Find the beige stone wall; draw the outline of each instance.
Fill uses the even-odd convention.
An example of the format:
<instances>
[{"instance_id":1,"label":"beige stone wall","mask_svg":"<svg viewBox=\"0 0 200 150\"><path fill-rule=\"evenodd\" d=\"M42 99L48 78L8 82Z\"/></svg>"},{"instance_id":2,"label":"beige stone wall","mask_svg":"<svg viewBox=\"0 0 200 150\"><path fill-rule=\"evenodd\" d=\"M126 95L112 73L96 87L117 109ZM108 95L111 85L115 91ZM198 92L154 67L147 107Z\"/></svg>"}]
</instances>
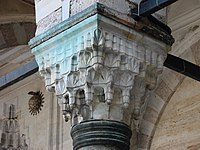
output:
<instances>
[{"instance_id":1,"label":"beige stone wall","mask_svg":"<svg viewBox=\"0 0 200 150\"><path fill-rule=\"evenodd\" d=\"M199 99L200 95L198 91L200 84L191 79L187 78L182 81L182 75L179 80L179 75L166 69L161 79L159 86L156 88L155 93L150 100L141 128L141 132L144 136L141 139L141 145L145 145L146 141L151 141L152 134L153 136L151 150L183 150L187 149L192 150L196 150L200 149L199 142L200 133L198 128L200 127L199 119L200 109ZM17 107L17 111L20 124L21 132L22 133L26 134L29 149L34 150L61 150L65 149L70 150L72 149L72 144L70 136L70 123L65 123L62 118L61 112L56 99L52 94L46 91L42 81L38 75L33 75L10 87L0 92L0 118L4 118L4 106L11 104L15 104ZM199 14L199 8L200 4L198 0L190 1L182 0L168 9L168 24L173 28L173 34L176 39L176 43L174 44L172 53L185 59L197 64L200 64L199 57L199 42L200 36L199 21L200 15L196 16L195 14ZM46 0L36 0L37 9L41 11L36 14L40 17L37 19L38 27L38 33L43 31L62 21L62 6L61 1L57 2L55 0L48 4ZM45 103L43 109L39 115L35 116L31 116L28 111L28 101L31 96L27 94L30 91L36 91L41 90L45 95ZM177 13L177 17L173 15ZM162 116L162 111L164 112Z\"/></svg>"},{"instance_id":2,"label":"beige stone wall","mask_svg":"<svg viewBox=\"0 0 200 150\"><path fill-rule=\"evenodd\" d=\"M72 146L71 139L69 131L70 127L70 123L65 123L62 117L61 112L56 99L52 93L46 92L43 82L37 74L35 74L1 91L0 92L0 119L5 118L5 113L9 111L5 109L7 105L14 104L17 109L17 114L20 125L20 130L21 134L25 134L26 136L28 146L30 150L65 150L63 149L71 150ZM43 92L45 97L44 101L44 106L41 111L37 116L33 116L29 113L28 106L28 102L31 96L26 93L33 91L39 91L39 90Z\"/></svg>"},{"instance_id":3,"label":"beige stone wall","mask_svg":"<svg viewBox=\"0 0 200 150\"><path fill-rule=\"evenodd\" d=\"M157 118L155 125L154 131L151 133L152 137L151 150L200 150L200 141L199 143L200 135L200 121L199 123L200 115L200 92L199 94L200 83L192 79L184 77L177 85L175 91L171 93L171 97L165 104ZM199 65L200 55L199 51L200 27L199 29L200 17L199 13L200 11L200 1L196 0L191 1L183 0L175 3L168 8L168 25L172 28L173 34L175 38L175 42L170 53L195 64ZM160 80L167 79L166 81L170 81L168 86L173 86L177 80L172 75L172 71L168 71L167 75L165 70ZM160 94L164 92L161 89Z\"/></svg>"},{"instance_id":4,"label":"beige stone wall","mask_svg":"<svg viewBox=\"0 0 200 150\"><path fill-rule=\"evenodd\" d=\"M189 78L186 78L176 91L174 95L173 95L164 112L162 116L156 129L151 148L151 150L199 150L200 148L200 140L199 142L200 136L200 121L199 123L200 115L200 95L199 91L200 87L200 83Z\"/></svg>"}]
</instances>

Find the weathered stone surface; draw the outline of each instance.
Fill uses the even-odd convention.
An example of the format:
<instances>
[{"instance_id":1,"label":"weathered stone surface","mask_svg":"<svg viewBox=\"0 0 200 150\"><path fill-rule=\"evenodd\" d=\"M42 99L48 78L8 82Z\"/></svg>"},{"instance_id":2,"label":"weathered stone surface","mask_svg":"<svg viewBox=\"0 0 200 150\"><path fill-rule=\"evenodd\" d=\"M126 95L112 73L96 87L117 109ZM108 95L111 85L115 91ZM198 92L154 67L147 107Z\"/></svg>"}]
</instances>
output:
<instances>
[{"instance_id":1,"label":"weathered stone surface","mask_svg":"<svg viewBox=\"0 0 200 150\"><path fill-rule=\"evenodd\" d=\"M144 118L151 123L155 121L156 113L152 109L160 112L162 108L169 99L167 99L169 93L176 91L175 96L172 100L164 113L164 117L159 124L156 132L155 140L152 149L165 150L175 150L179 149L182 150L186 149L197 150L199 149L199 102L199 86L193 83L193 81L186 82L177 89L184 77L178 74L168 71L162 79L161 84L161 90L157 90L156 94L150 97L149 106L146 111L150 113L149 116L145 113ZM11 88L5 91L0 93L1 95L0 99L7 104L11 103L15 103L20 106L19 111L20 121L23 126L22 130L29 134L29 142L32 149L47 149L48 144L48 150L57 149L62 149L64 148L68 150L72 149L71 141L68 138L69 132L66 128L70 128L70 124L60 123L62 119L59 117L61 113L57 105L56 98L51 97L49 92L47 98L50 106L45 106L44 112L36 118L34 118L27 116L26 103L28 98L25 92L35 89L40 89L41 79L37 83L35 79L31 79L35 81L30 84L27 84L27 80L22 82L20 86L15 89ZM168 9L170 14L167 16L170 18L169 23L173 22L172 27L177 29L178 31L174 34L177 40L177 54L193 60L199 64L198 47L199 36L198 27L194 24L198 24L199 12L198 8L199 1L197 0L190 1L182 0L177 4L173 5ZM117 117L121 118L119 108L118 106L112 106L111 115L107 112L105 118L117 118ZM146 134L141 140L141 146L137 149L142 150L146 150L150 139ZM104 116L98 114L107 110L108 106L104 107L100 105L97 105L95 115L101 116L98 118L104 118ZM184 26L191 20L195 21L191 28L186 27L186 31ZM192 46L191 48L193 52L193 57L190 53L184 52L190 48L192 42ZM130 36L126 32L127 39L133 39L138 36ZM4 39L0 40L1 46L5 46ZM35 138L40 137L48 137L39 140ZM48 37L50 40L55 34L55 33ZM191 9L195 9L196 10L191 13ZM56 101L54 103L50 104L52 100ZM142 130L148 134L151 132ZM66 30L65 27L60 33ZM141 58L144 53L140 53ZM119 99L117 99L117 103L120 103ZM52 2L56 4L56 1ZM178 39L177 36L181 36ZM13 57L9 57L11 60ZM0 111L4 111L1 108Z\"/></svg>"},{"instance_id":2,"label":"weathered stone surface","mask_svg":"<svg viewBox=\"0 0 200 150\"><path fill-rule=\"evenodd\" d=\"M141 150L139 149L144 150L148 149L148 147L147 146L149 141L150 141L148 136L144 134L140 133L138 136L138 149Z\"/></svg>"},{"instance_id":3,"label":"weathered stone surface","mask_svg":"<svg viewBox=\"0 0 200 150\"><path fill-rule=\"evenodd\" d=\"M66 19L70 16L72 16L82 11L90 6L95 3L98 2L104 5L122 13L127 14L129 13L129 7L135 7L135 5L129 1L123 0L112 0L108 1L104 0L89 0L85 1L75 0L66 1L64 2L60 0L49 1L47 0L44 0L40 1L36 1L36 22L38 27L37 30L36 34L38 34L42 33L48 29L56 24L57 24ZM60 13L57 12L59 11Z\"/></svg>"},{"instance_id":4,"label":"weathered stone surface","mask_svg":"<svg viewBox=\"0 0 200 150\"><path fill-rule=\"evenodd\" d=\"M160 78L161 78L164 83L173 91L175 91L180 82L182 81L185 76L180 73L179 73L167 68L164 68L164 70Z\"/></svg>"},{"instance_id":5,"label":"weathered stone surface","mask_svg":"<svg viewBox=\"0 0 200 150\"><path fill-rule=\"evenodd\" d=\"M186 148L189 150L196 150L200 149L200 143L192 145Z\"/></svg>"},{"instance_id":6,"label":"weathered stone surface","mask_svg":"<svg viewBox=\"0 0 200 150\"><path fill-rule=\"evenodd\" d=\"M166 102L154 93L152 93L149 98L148 107L152 108L153 109L158 112L160 112L163 107L165 103Z\"/></svg>"},{"instance_id":7,"label":"weathered stone surface","mask_svg":"<svg viewBox=\"0 0 200 150\"><path fill-rule=\"evenodd\" d=\"M54 26L62 21L62 14L61 10L62 12L61 8L58 8L58 9L54 11L44 18L38 21L37 26L36 35L40 33L44 32L50 28Z\"/></svg>"},{"instance_id":8,"label":"weathered stone surface","mask_svg":"<svg viewBox=\"0 0 200 150\"><path fill-rule=\"evenodd\" d=\"M114 133L109 133L108 129L99 137L95 137L91 132L87 137L83 137L85 134L78 135L78 141L76 138L76 133L74 130L87 120L95 119L112 120L119 121L125 123L133 128L134 137L133 140L136 139L137 133L141 132L145 135L150 135L154 127L154 123L156 119L156 114L151 115L155 118L150 118L146 120L140 126L140 122L143 117L150 92L155 89L157 82L158 75L162 72L163 65L168 49L166 42L162 43L155 39L143 33L143 27L151 28L151 31L156 28L149 20L140 22L133 28L135 21L129 17L112 9L108 8L101 4L96 3L80 14L78 14L55 26L47 32L31 40L30 45L38 63L40 73L44 79L47 90L55 92L62 110L65 120L67 121L71 120L73 128L72 131L72 136L74 143L74 148L76 149L96 144L98 138L101 145L105 145L105 138L103 143L100 138L106 135L112 136L108 140L107 144L112 144L116 137L112 137ZM105 3L109 5L113 3L118 5L125 1L106 1ZM159 29L155 29L156 33L169 35L165 33ZM83 144L86 138L88 140L87 145ZM147 111L152 112L150 106ZM86 1L82 5L88 5ZM95 129L99 125L93 125ZM122 149L124 146L117 145ZM89 136L93 136L91 141ZM129 150L129 146L124 148ZM136 148L137 141L134 144ZM80 132L87 132L87 130L83 131ZM79 148L77 145L81 145ZM76 6L74 9L77 10Z\"/></svg>"},{"instance_id":9,"label":"weathered stone surface","mask_svg":"<svg viewBox=\"0 0 200 150\"><path fill-rule=\"evenodd\" d=\"M172 97L163 114L156 130L153 140L152 144L151 149L156 150L166 150L170 149L175 150L192 149L196 150L198 149L200 133L199 135L199 125L200 127L199 121L200 115L199 110L200 106L199 99L199 93L197 89L199 89L199 83L191 79L188 78L187 77L179 87Z\"/></svg>"},{"instance_id":10,"label":"weathered stone surface","mask_svg":"<svg viewBox=\"0 0 200 150\"><path fill-rule=\"evenodd\" d=\"M54 12L60 8L61 8L62 4L62 1L60 0L56 0L52 1L48 0L39 0L41 1L36 1L35 5L36 15L36 23L40 22L42 20Z\"/></svg>"},{"instance_id":11,"label":"weathered stone surface","mask_svg":"<svg viewBox=\"0 0 200 150\"><path fill-rule=\"evenodd\" d=\"M9 23L11 24L5 24L0 26L0 29L4 38L5 42L6 40L7 45L9 45L9 47L14 46L16 46L18 43L16 39L15 34L13 28L13 24Z\"/></svg>"},{"instance_id":12,"label":"weathered stone surface","mask_svg":"<svg viewBox=\"0 0 200 150\"><path fill-rule=\"evenodd\" d=\"M131 7L135 7L135 5L128 0L108 0L110 1L104 0L89 0L85 1L77 0L71 0L70 3L70 16L77 14L77 13L82 11L91 5L97 2L102 4L107 7L115 10L122 13L127 14L128 14Z\"/></svg>"},{"instance_id":13,"label":"weathered stone surface","mask_svg":"<svg viewBox=\"0 0 200 150\"><path fill-rule=\"evenodd\" d=\"M139 119L142 107L145 103L148 92L147 91L155 88L157 82L157 78L161 71L166 54L167 49L165 44L160 43L147 37L142 37L142 34L124 26L123 24L117 23L110 19L99 14L92 16L59 34L52 39L45 41L37 46L37 42L31 41L33 49L33 53L36 54L36 59L39 65L41 75L44 77L46 85L48 89L55 89L56 94L62 107L66 120L70 119L71 115L74 124L86 119L111 119L125 122L130 125L133 112L136 119ZM120 115L115 115L118 109ZM97 7L102 7L102 5L97 4ZM46 49L51 45L51 49ZM125 109L129 107L133 109ZM77 119L74 118L76 115Z\"/></svg>"},{"instance_id":14,"label":"weathered stone surface","mask_svg":"<svg viewBox=\"0 0 200 150\"><path fill-rule=\"evenodd\" d=\"M173 95L182 82L184 78L184 76L178 73L171 71L170 71L166 68L164 71L162 76L160 77L161 79L155 91L156 92L151 93L149 99L148 105L147 106L147 110L152 110L153 108L153 111L148 111L150 112L145 111L144 117L142 121L141 122L142 126L146 126L146 120L152 121L150 122L155 125L154 126L154 127L149 130L150 131L145 133L148 133L145 135L152 138L148 138L149 141L145 144L149 144L145 146L149 148L151 144L151 141L154 135L156 129L158 128L157 125L163 112L164 111L166 106ZM174 112L177 108L176 109L176 104L171 104L174 106L168 111L171 113L168 113L168 118L169 118L174 115L173 114L172 112ZM162 86L159 92L156 90L160 88L159 86ZM163 128L165 126L164 124L160 125L162 124L159 125ZM172 122L171 118L167 121ZM161 90L164 88L169 90Z\"/></svg>"},{"instance_id":15,"label":"weathered stone surface","mask_svg":"<svg viewBox=\"0 0 200 150\"><path fill-rule=\"evenodd\" d=\"M19 122L20 128L20 133L26 135L26 142L28 146L28 149L33 150L52 150L57 147L65 147L69 150L72 150L72 143L70 135L70 131L67 129L71 127L70 123L65 123L62 117L60 110L56 100L52 94L46 91L43 83L38 74L35 74L15 84L10 87L0 91L0 120L6 117L6 112L9 112L4 108L9 105L13 103L16 107L16 112L17 118ZM29 114L28 105L28 101L30 97L27 93L32 90L35 91L42 90L45 94L45 100L44 107L40 114L34 117ZM0 129L1 131L1 126Z\"/></svg>"},{"instance_id":16,"label":"weathered stone surface","mask_svg":"<svg viewBox=\"0 0 200 150\"><path fill-rule=\"evenodd\" d=\"M191 46L191 50L193 54L195 61L196 64L199 65L200 65L200 51L199 53L200 45L200 41L198 41L198 42L194 44Z\"/></svg>"},{"instance_id":17,"label":"weathered stone surface","mask_svg":"<svg viewBox=\"0 0 200 150\"><path fill-rule=\"evenodd\" d=\"M200 2L197 0L190 1L184 0L180 1L182 2L179 1L175 3L168 8L169 9L168 14L168 24L172 27L173 31L179 30L183 28L185 25L185 27L189 24L191 24L199 19L199 15L194 15L197 14L199 11L198 7L199 9Z\"/></svg>"},{"instance_id":18,"label":"weathered stone surface","mask_svg":"<svg viewBox=\"0 0 200 150\"><path fill-rule=\"evenodd\" d=\"M153 109L154 108L147 107L145 114L143 117L143 119L150 122L154 124L157 120L158 116L158 112Z\"/></svg>"},{"instance_id":19,"label":"weathered stone surface","mask_svg":"<svg viewBox=\"0 0 200 150\"><path fill-rule=\"evenodd\" d=\"M28 150L28 146L26 142L26 138L24 134L20 135L20 124L19 124L15 110L15 105L12 104L3 108L8 110L4 113L9 113L5 115L9 117L6 117L2 120L0 120L0 140L1 138L0 145L0 149L8 149L12 148L14 150Z\"/></svg>"},{"instance_id":20,"label":"weathered stone surface","mask_svg":"<svg viewBox=\"0 0 200 150\"><path fill-rule=\"evenodd\" d=\"M157 88L156 87L155 94L156 94L162 99L165 101L167 101L171 94L172 94L172 90L168 87L164 81L161 81Z\"/></svg>"},{"instance_id":21,"label":"weathered stone surface","mask_svg":"<svg viewBox=\"0 0 200 150\"><path fill-rule=\"evenodd\" d=\"M0 63L0 67L1 71L0 72L0 76L7 74L15 69L21 65L22 65L29 62L33 59L33 55L31 54L30 49L27 45L22 45L20 46L12 47L1 50L0 55L0 59L1 59Z\"/></svg>"},{"instance_id":22,"label":"weathered stone surface","mask_svg":"<svg viewBox=\"0 0 200 150\"><path fill-rule=\"evenodd\" d=\"M33 5L29 4L34 2L27 3L22 1L1 1L0 4L0 20L1 24L3 23L20 22L26 22L28 20L34 22L35 11Z\"/></svg>"},{"instance_id":23,"label":"weathered stone surface","mask_svg":"<svg viewBox=\"0 0 200 150\"><path fill-rule=\"evenodd\" d=\"M24 18L24 22L18 21L20 22L15 22L15 21L7 23L4 23L0 21L0 71L0 76L2 76L12 71L21 65L30 61L33 57L33 56L30 51L30 49L27 45L29 40L34 36L36 26L34 22L35 21L29 22L25 19ZM1 13L0 18L2 17L3 13L2 15Z\"/></svg>"},{"instance_id":24,"label":"weathered stone surface","mask_svg":"<svg viewBox=\"0 0 200 150\"><path fill-rule=\"evenodd\" d=\"M142 124L140 126L140 133L141 133L148 136L152 134L151 133L155 126L155 124L149 121L145 120L143 120Z\"/></svg>"},{"instance_id":25,"label":"weathered stone surface","mask_svg":"<svg viewBox=\"0 0 200 150\"><path fill-rule=\"evenodd\" d=\"M196 64L195 56L190 47L189 49L185 50L185 52L180 55L181 58L194 64Z\"/></svg>"},{"instance_id":26,"label":"weathered stone surface","mask_svg":"<svg viewBox=\"0 0 200 150\"><path fill-rule=\"evenodd\" d=\"M173 29L173 35L176 40L173 46L173 48L172 53L176 55L177 56L179 56L189 49L190 49L191 46L198 42L200 37L199 34L200 29L199 26L199 15L197 15L200 11L199 7L200 3L196 0L193 1L189 3L185 0L182 0L185 2L181 2L177 1L173 6L172 4L169 8L169 15L168 22L169 26ZM173 13L178 7L178 11L181 11L181 13ZM187 5L189 7L182 8ZM198 9L195 8L198 7Z\"/></svg>"}]
</instances>

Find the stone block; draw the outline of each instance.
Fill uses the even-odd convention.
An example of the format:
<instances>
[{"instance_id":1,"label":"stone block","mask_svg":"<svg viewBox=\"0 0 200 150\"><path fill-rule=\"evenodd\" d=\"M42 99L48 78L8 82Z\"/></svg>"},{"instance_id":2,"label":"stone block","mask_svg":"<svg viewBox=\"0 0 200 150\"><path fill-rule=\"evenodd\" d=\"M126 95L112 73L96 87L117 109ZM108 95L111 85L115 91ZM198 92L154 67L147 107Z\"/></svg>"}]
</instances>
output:
<instances>
[{"instance_id":1,"label":"stone block","mask_svg":"<svg viewBox=\"0 0 200 150\"><path fill-rule=\"evenodd\" d=\"M144 120L141 122L140 129L140 133L141 133L145 135L151 135L152 132L155 126L154 124L148 121Z\"/></svg>"},{"instance_id":2,"label":"stone block","mask_svg":"<svg viewBox=\"0 0 200 150\"><path fill-rule=\"evenodd\" d=\"M170 89L164 81L161 81L159 85L157 87L155 91L155 95L156 94L162 99L165 101L168 101L173 91Z\"/></svg>"},{"instance_id":3,"label":"stone block","mask_svg":"<svg viewBox=\"0 0 200 150\"><path fill-rule=\"evenodd\" d=\"M199 98L199 94L198 90L200 85L195 81L191 79L187 78L179 86L167 105L161 117L156 129L154 137L152 143L151 149L160 150L174 150L193 149L197 150L198 148L199 139L200 135L199 127L200 125L199 121L200 117L200 113L199 109L200 107Z\"/></svg>"},{"instance_id":4,"label":"stone block","mask_svg":"<svg viewBox=\"0 0 200 150\"><path fill-rule=\"evenodd\" d=\"M191 46L191 50L193 54L195 61L197 65L200 65L200 50L199 52L200 46L200 41L197 42Z\"/></svg>"},{"instance_id":5,"label":"stone block","mask_svg":"<svg viewBox=\"0 0 200 150\"><path fill-rule=\"evenodd\" d=\"M158 118L158 114L159 115L157 111L156 111L150 107L147 107L144 115L143 118L145 121L148 121L154 124L155 124Z\"/></svg>"},{"instance_id":6,"label":"stone block","mask_svg":"<svg viewBox=\"0 0 200 150\"><path fill-rule=\"evenodd\" d=\"M37 24L36 35L40 34L44 32L50 28L54 26L62 21L62 15L61 8L59 8L57 9L52 12L47 16L38 21Z\"/></svg>"},{"instance_id":7,"label":"stone block","mask_svg":"<svg viewBox=\"0 0 200 150\"><path fill-rule=\"evenodd\" d=\"M139 134L138 137L138 149L145 150L147 150L148 145L149 141L149 136L144 134Z\"/></svg>"},{"instance_id":8,"label":"stone block","mask_svg":"<svg viewBox=\"0 0 200 150\"><path fill-rule=\"evenodd\" d=\"M62 1L60 0L55 0L51 1L47 0L40 0L40 2L36 2L36 23L37 23L51 14L55 11L62 6Z\"/></svg>"},{"instance_id":9,"label":"stone block","mask_svg":"<svg viewBox=\"0 0 200 150\"><path fill-rule=\"evenodd\" d=\"M173 91L175 91L180 82L182 82L182 81L184 77L185 76L181 74L170 69L166 68L164 68L164 70L161 76L161 80L163 80L169 88Z\"/></svg>"},{"instance_id":10,"label":"stone block","mask_svg":"<svg viewBox=\"0 0 200 150\"><path fill-rule=\"evenodd\" d=\"M152 108L153 109L158 112L160 112L162 109L165 103L166 102L154 93L151 93L149 98L148 107Z\"/></svg>"}]
</instances>

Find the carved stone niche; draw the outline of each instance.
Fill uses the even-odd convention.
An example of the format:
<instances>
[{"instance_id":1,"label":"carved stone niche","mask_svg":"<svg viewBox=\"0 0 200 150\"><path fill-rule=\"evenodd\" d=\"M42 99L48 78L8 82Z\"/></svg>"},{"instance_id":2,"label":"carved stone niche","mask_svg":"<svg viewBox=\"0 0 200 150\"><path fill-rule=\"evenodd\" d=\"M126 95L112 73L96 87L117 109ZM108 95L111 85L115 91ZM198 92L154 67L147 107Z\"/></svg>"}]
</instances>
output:
<instances>
[{"instance_id":1,"label":"carved stone niche","mask_svg":"<svg viewBox=\"0 0 200 150\"><path fill-rule=\"evenodd\" d=\"M112 120L124 123L133 128L138 131L140 120L145 109L145 105L148 100L148 95L156 86L158 76L162 71L164 60L165 60L168 48L167 44L148 36L144 33L137 31L133 28L135 22L126 16L120 15L112 10L112 17L106 17L95 11L94 14L90 13L94 10L92 7L81 13L88 17L83 20L79 20L82 16L73 17L40 36L34 38L30 43L32 51L35 56L39 66L39 72L44 78L47 89L55 92L59 103L62 108L63 114L66 121L71 120L73 126L88 120ZM87 15L87 10L90 15Z\"/></svg>"},{"instance_id":2,"label":"carved stone niche","mask_svg":"<svg viewBox=\"0 0 200 150\"><path fill-rule=\"evenodd\" d=\"M23 133L20 137L20 128L18 120L15 113L15 107L12 103L9 108L9 116L8 118L4 118L0 123L1 127L0 133L0 150L28 150L28 145L26 143L26 139L24 134Z\"/></svg>"}]
</instances>

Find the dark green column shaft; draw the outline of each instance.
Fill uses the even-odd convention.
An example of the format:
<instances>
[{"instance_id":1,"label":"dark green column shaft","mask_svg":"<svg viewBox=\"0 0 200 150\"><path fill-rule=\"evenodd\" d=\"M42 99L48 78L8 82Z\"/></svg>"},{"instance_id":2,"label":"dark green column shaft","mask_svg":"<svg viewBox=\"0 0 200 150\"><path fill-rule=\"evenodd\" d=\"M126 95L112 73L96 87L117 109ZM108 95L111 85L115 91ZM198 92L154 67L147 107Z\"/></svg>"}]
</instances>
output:
<instances>
[{"instance_id":1,"label":"dark green column shaft","mask_svg":"<svg viewBox=\"0 0 200 150\"><path fill-rule=\"evenodd\" d=\"M128 125L125 124L121 122L108 120L90 120L82 122L79 124L74 126L71 131L71 135L73 140L73 149L76 150L129 150L130 148L130 143L131 133L132 133Z\"/></svg>"}]
</instances>

